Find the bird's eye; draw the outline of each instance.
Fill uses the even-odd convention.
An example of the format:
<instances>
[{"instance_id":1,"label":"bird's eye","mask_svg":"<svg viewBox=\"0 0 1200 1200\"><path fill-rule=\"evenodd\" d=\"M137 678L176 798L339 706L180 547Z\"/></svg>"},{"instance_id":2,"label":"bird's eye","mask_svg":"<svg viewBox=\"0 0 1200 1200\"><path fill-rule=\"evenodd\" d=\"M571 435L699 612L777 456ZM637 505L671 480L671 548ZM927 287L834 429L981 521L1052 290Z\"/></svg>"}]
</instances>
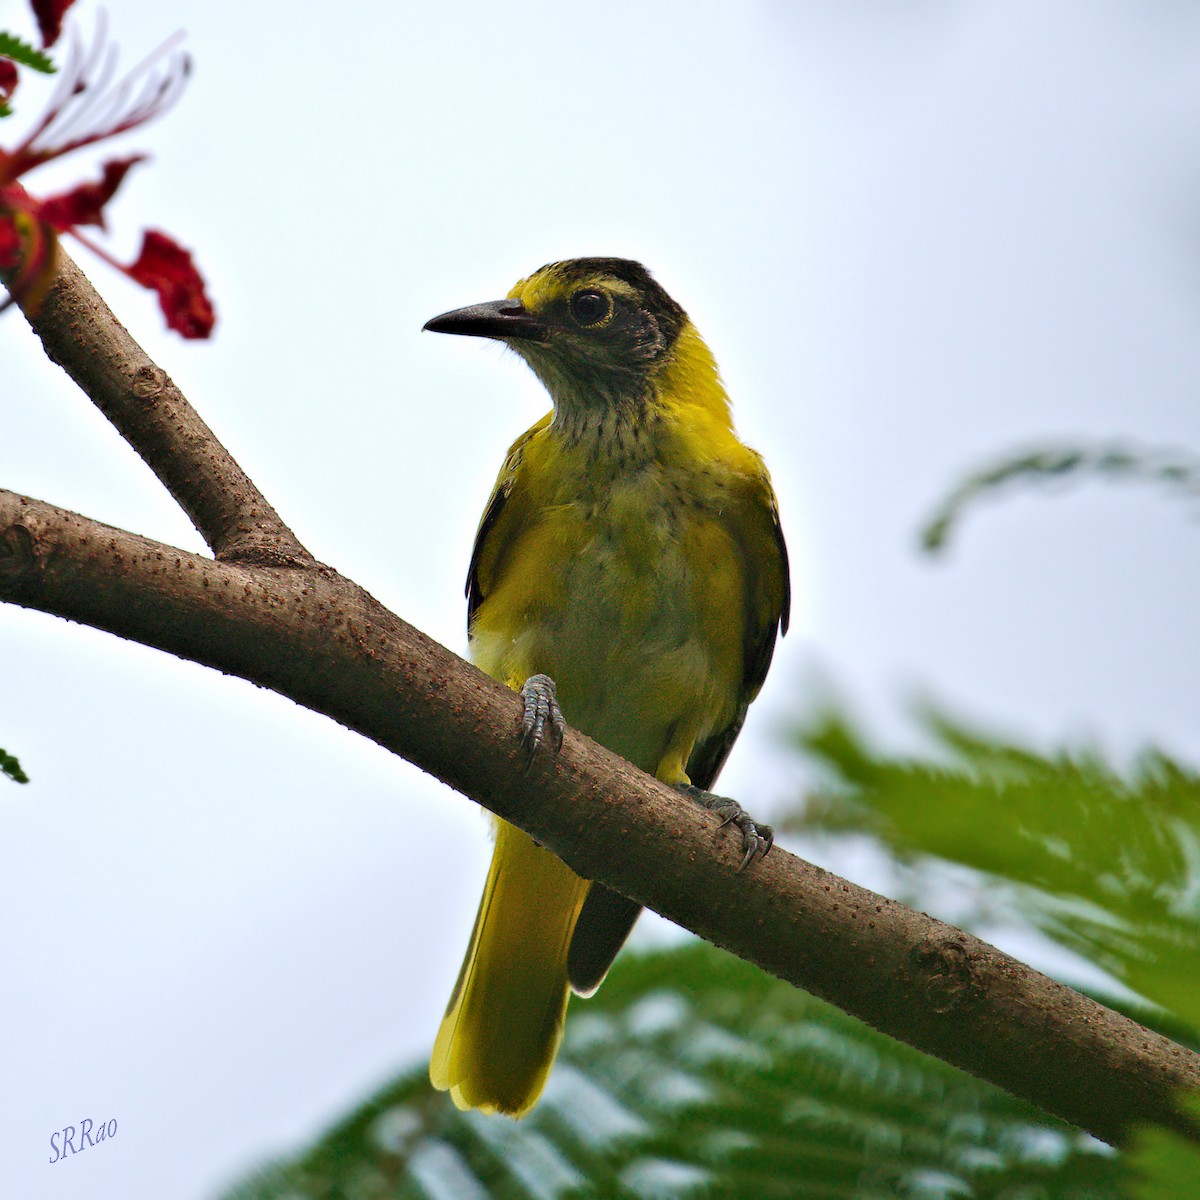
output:
<instances>
[{"instance_id":1,"label":"bird's eye","mask_svg":"<svg viewBox=\"0 0 1200 1200\"><path fill-rule=\"evenodd\" d=\"M578 324L585 327L597 325L607 317L611 310L611 302L604 293L593 290L581 290L571 297L569 304L571 314Z\"/></svg>"}]
</instances>

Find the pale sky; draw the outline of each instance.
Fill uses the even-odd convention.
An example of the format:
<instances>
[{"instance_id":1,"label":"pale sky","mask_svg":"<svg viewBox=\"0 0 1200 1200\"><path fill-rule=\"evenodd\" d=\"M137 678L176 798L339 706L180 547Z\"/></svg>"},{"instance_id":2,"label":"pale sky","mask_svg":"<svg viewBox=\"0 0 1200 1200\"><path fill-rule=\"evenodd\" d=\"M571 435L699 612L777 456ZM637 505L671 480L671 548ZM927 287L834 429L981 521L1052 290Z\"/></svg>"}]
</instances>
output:
<instances>
[{"instance_id":1,"label":"pale sky","mask_svg":"<svg viewBox=\"0 0 1200 1200\"><path fill-rule=\"evenodd\" d=\"M163 330L153 300L79 249L75 257L312 551L451 649L465 650L462 583L476 522L508 443L548 406L530 372L496 346L421 334L431 314L503 295L517 278L549 260L598 253L640 258L692 316L722 366L742 435L765 453L778 489L795 574L793 626L721 785L757 813L795 792L800 775L778 732L826 676L891 744L914 743L907 707L918 694L1043 747L1093 740L1125 759L1149 740L1200 762L1197 513L1146 488L1086 484L981 506L943 562L917 555L918 525L961 473L1013 447L1069 438L1200 450L1200 9L1147 1L720 3L286 5L256 0L110 4L109 26L128 66L180 28L196 69L178 110L114 148L152 152L110 209L113 248L132 259L144 225L165 228L196 253L219 309L216 339L189 345ZM208 1197L260 1157L296 1148L385 1079L426 1056L468 936L490 847L475 807L359 737L253 686L50 617L0 606L6 704L0 745L20 756L34 783L0 791L0 1166L14 1196ZM10 313L0 321L0 484L198 553L204 545L152 476ZM49 1134L82 1118L118 1120L115 1140L51 1167ZM865 855L826 861L872 887L886 884ZM32 31L23 2L4 0L0 26ZM49 183L92 176L100 156L84 157ZM431 819L444 831L436 858L423 831Z\"/></svg>"}]
</instances>

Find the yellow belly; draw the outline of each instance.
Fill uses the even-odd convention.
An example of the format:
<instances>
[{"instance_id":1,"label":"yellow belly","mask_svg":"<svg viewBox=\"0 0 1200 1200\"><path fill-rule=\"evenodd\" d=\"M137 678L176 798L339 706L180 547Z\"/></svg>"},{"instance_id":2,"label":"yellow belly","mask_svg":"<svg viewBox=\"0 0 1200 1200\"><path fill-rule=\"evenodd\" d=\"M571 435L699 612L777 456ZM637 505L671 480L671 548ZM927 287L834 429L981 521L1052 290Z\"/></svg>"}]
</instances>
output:
<instances>
[{"instance_id":1,"label":"yellow belly","mask_svg":"<svg viewBox=\"0 0 1200 1200\"><path fill-rule=\"evenodd\" d=\"M603 504L582 500L548 509L511 549L492 591L477 610L472 628L471 658L487 673L517 688L532 674L545 673L553 677L567 722L666 782L680 782L692 744L732 720L742 679L743 590L737 548L715 514L679 503L679 489L664 473L647 470L607 488Z\"/></svg>"}]
</instances>

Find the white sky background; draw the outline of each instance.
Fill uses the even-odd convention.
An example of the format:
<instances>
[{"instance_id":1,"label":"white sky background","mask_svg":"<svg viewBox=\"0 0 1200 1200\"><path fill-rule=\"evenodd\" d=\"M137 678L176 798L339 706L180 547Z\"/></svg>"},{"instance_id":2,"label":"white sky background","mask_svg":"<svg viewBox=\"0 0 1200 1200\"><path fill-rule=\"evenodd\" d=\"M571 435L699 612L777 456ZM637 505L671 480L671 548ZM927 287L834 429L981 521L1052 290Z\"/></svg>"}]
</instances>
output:
<instances>
[{"instance_id":1,"label":"white sky background","mask_svg":"<svg viewBox=\"0 0 1200 1200\"><path fill-rule=\"evenodd\" d=\"M1200 9L1161 2L626 4L369 5L346 10L249 0L110 3L110 27L129 66L176 28L186 29L196 73L178 110L115 148L153 152L109 210L115 248L131 260L145 224L167 229L196 252L220 311L215 341L190 345L163 331L153 300L79 250L75 257L309 547L448 647L464 650L462 582L476 521L508 443L547 407L533 376L496 346L420 333L438 311L503 295L517 277L554 258L613 253L642 259L691 314L721 363L743 435L766 453L780 493L797 594L792 631L722 784L755 810L787 795L798 773L777 732L822 671L891 739L912 738L904 707L916 689L1042 746L1093 737L1123 757L1150 739L1200 762L1200 650L1193 630L1200 585L1195 511L1143 488L1082 485L1066 494L1027 494L977 510L944 562L915 553L917 526L960 473L1013 446L1069 437L1200 449ZM19 754L34 783L0 790L0 1166L13 1196L205 1197L262 1155L293 1148L428 1049L469 932L489 848L475 807L355 735L250 685L40 614L0 606L5 703L0 745ZM197 552L202 542L153 477L10 314L0 324L0 484ZM117 1139L50 1167L49 1133L85 1118L118 1120ZM3 0L0 26L31 31L23 3ZM859 881L885 886L864 855Z\"/></svg>"}]
</instances>

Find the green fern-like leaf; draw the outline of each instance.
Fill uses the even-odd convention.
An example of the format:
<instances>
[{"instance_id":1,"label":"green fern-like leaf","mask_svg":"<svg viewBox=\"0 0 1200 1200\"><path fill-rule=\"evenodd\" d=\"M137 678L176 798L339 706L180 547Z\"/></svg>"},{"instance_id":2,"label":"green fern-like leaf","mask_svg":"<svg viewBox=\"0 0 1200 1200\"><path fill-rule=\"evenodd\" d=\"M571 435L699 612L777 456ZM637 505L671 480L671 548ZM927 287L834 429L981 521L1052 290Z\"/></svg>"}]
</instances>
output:
<instances>
[{"instance_id":1,"label":"green fern-like leaf","mask_svg":"<svg viewBox=\"0 0 1200 1200\"><path fill-rule=\"evenodd\" d=\"M1132 1200L1182 1200L1195 1194L1200 1184L1200 1146L1172 1132L1159 1129L1148 1129L1141 1132L1128 1158L1128 1168L1130 1175L1129 1194ZM1200 1098L1193 1096L1187 1103L1194 1115L1200 1118Z\"/></svg>"},{"instance_id":2,"label":"green fern-like leaf","mask_svg":"<svg viewBox=\"0 0 1200 1200\"><path fill-rule=\"evenodd\" d=\"M1112 480L1137 480L1162 484L1169 489L1193 499L1200 495L1200 461L1179 454L1121 447L1075 447L1044 448L1008 455L993 465L971 473L943 500L920 534L922 548L932 554L944 550L953 531L967 510L979 500L1013 484L1056 481L1087 474Z\"/></svg>"},{"instance_id":3,"label":"green fern-like leaf","mask_svg":"<svg viewBox=\"0 0 1200 1200\"><path fill-rule=\"evenodd\" d=\"M1146 753L1134 771L1120 775L1094 754L1064 754L1051 758L973 732L930 713L926 724L944 751L934 762L891 757L874 752L844 718L829 714L801 736L802 744L824 764L831 782L792 826L826 833L871 831L898 861L926 864L933 858L982 873L986 892L1004 884L1016 910L1056 942L1075 951L1165 1010L1133 1014L1176 1039L1196 1046L1200 1032L1200 776L1160 754ZM1147 1129L1122 1161L1126 1174L1121 1194L1132 1200L1180 1200L1200 1193L1200 1147L1169 1130ZM1200 1099L1188 1101L1200 1114Z\"/></svg>"},{"instance_id":4,"label":"green fern-like leaf","mask_svg":"<svg viewBox=\"0 0 1200 1200\"><path fill-rule=\"evenodd\" d=\"M1128 776L1117 773L1093 753L1043 757L1021 747L982 737L941 718L929 717L927 726L944 750L935 762L889 757L873 752L843 718L829 715L803 734L802 744L825 765L832 782L810 802L802 819L790 825L809 832L871 832L901 862L937 859L976 871L1007 887L1013 908L1048 936L1094 963L1143 996L1200 1031L1200 856L1200 776L1156 753L1147 753Z\"/></svg>"},{"instance_id":5,"label":"green fern-like leaf","mask_svg":"<svg viewBox=\"0 0 1200 1200\"><path fill-rule=\"evenodd\" d=\"M1124 1168L1106 1147L994 1088L873 1031L846 1015L701 942L621 959L596 997L572 1006L562 1053L540 1105L523 1121L458 1112L445 1095L432 1091L424 1068L405 1073L297 1157L270 1165L225 1194L223 1200L396 1200L435 1197L515 1199L597 1197L625 1200L822 1197L826 1200L887 1200L899 1196L928 1200L964 1196L1010 1200L1117 1200Z\"/></svg>"},{"instance_id":6,"label":"green fern-like leaf","mask_svg":"<svg viewBox=\"0 0 1200 1200\"><path fill-rule=\"evenodd\" d=\"M677 948L621 958L596 998L572 1006L561 1056L540 1105L522 1122L456 1111L417 1068L400 1077L304 1151L269 1165L224 1196L223 1200L387 1200L399 1198L666 1200L819 1197L823 1200L951 1200L1163 1200L1194 1195L1200 1151L1177 1135L1151 1129L1123 1156L1004 1093L865 1027L852 1018L700 942ZM1200 776L1154 753L1123 775L1090 753L1045 757L931 715L927 724L941 751L929 761L880 755L844 718L827 717L806 733L802 744L824 764L829 782L797 824L807 831L873 833L898 861L928 866L933 858L969 868L1013 899L1014 911L1170 1011L1135 1016L1193 1044L1200 1029L1200 994L1195 987L1200 923Z\"/></svg>"},{"instance_id":7,"label":"green fern-like leaf","mask_svg":"<svg viewBox=\"0 0 1200 1200\"><path fill-rule=\"evenodd\" d=\"M0 56L8 58L18 64L43 74L54 74L57 69L52 61L46 54L12 34L0 30Z\"/></svg>"},{"instance_id":8,"label":"green fern-like leaf","mask_svg":"<svg viewBox=\"0 0 1200 1200\"><path fill-rule=\"evenodd\" d=\"M17 783L28 783L29 779L21 767L17 758L0 749L0 773Z\"/></svg>"}]
</instances>

